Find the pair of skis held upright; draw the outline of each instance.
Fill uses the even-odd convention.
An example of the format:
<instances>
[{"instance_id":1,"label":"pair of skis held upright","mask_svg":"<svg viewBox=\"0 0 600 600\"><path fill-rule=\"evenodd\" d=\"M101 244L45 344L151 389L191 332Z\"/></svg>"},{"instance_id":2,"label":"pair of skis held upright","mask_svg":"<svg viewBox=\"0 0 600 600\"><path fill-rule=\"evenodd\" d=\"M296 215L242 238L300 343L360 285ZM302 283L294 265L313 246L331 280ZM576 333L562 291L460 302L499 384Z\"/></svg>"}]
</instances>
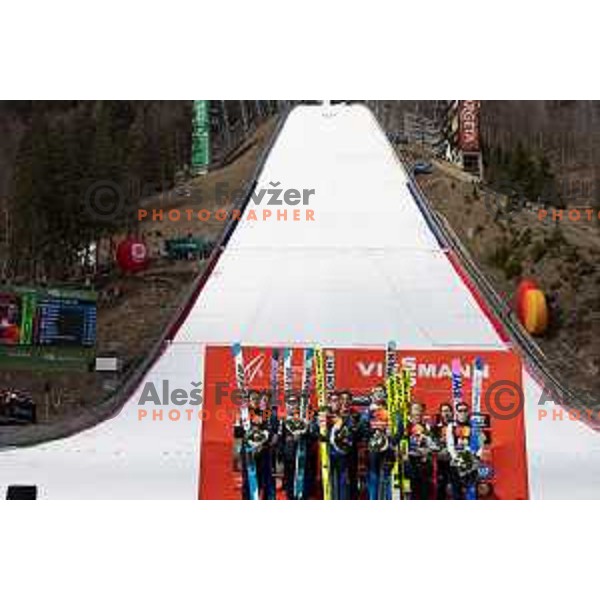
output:
<instances>
[{"instance_id":1,"label":"pair of skis held upright","mask_svg":"<svg viewBox=\"0 0 600 600\"><path fill-rule=\"evenodd\" d=\"M473 364L472 379L472 404L471 408L472 420L470 424L469 441L469 451L473 456L477 456L480 452L482 444L480 419L481 413L481 400L484 371L484 365L483 361L480 357L476 357ZM452 392L453 412L456 414L457 405L464 401L462 389L462 373L461 364L459 359L454 359L451 366L452 372ZM467 485L466 494L466 500L477 500L477 482ZM452 441L449 437L448 442L449 447Z\"/></svg>"},{"instance_id":2,"label":"pair of skis held upright","mask_svg":"<svg viewBox=\"0 0 600 600\"><path fill-rule=\"evenodd\" d=\"M408 440L406 433L408 422L408 414L411 398L411 390L412 384L410 372L404 368L398 373L397 356L397 350L394 342L389 342L386 349L385 366L386 377L387 407L391 436L395 439L400 434L400 445L399 452L396 452L391 473L392 500L407 499L410 493L410 481L406 475L405 464L401 457L408 455ZM401 432L399 426L401 421Z\"/></svg>"},{"instance_id":3,"label":"pair of skis held upright","mask_svg":"<svg viewBox=\"0 0 600 600\"><path fill-rule=\"evenodd\" d=\"M408 447L407 429L412 383L410 371L405 368L398 372L396 344L388 342L385 358L387 408L389 416L390 432L393 437L398 435L399 423L402 422L402 434L400 438L400 452L396 454L391 474L392 499L407 499L410 493L410 480L406 475L403 457L407 455ZM300 413L305 417L314 367L316 390L319 413L323 416L327 411L327 394L335 390L335 355L331 352L327 353L329 377L326 377L324 351L319 347L304 349L304 357ZM472 398L472 413L475 417L470 431L469 448L473 456L479 452L481 443L477 416L480 412L483 375L483 360L476 357L473 373ZM240 416L244 432L249 434L251 426L248 402L248 391L242 347L238 342L232 346L235 368L237 388L244 400L240 409ZM319 449L324 500L332 500L332 490L330 458L327 438L328 432L326 419L320 418L319 423L320 442ZM298 444L295 464L294 495L296 499L303 499L306 456L306 440L301 438ZM260 499L255 459L252 452L248 452L246 458L247 475L250 500ZM459 359L453 359L452 364L452 388L453 408L463 401L461 364ZM286 397L292 390L292 350L288 348L283 351L283 367L284 393ZM271 387L274 402L277 398L279 364L279 350L273 349L271 364ZM467 490L467 499L476 499L476 485L471 485Z\"/></svg>"}]
</instances>

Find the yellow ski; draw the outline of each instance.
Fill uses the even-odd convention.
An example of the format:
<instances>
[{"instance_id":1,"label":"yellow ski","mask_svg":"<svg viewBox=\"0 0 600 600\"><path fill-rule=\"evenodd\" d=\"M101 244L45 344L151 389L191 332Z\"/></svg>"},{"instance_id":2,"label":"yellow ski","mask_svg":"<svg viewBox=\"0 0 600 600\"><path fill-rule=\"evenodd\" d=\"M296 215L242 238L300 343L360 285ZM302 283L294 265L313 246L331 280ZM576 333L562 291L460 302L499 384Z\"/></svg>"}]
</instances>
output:
<instances>
[{"instance_id":1,"label":"yellow ski","mask_svg":"<svg viewBox=\"0 0 600 600\"><path fill-rule=\"evenodd\" d=\"M400 481L403 499L407 499L411 491L411 484L410 479L406 476L405 463L408 457L408 437L406 433L408 425L408 418L411 399L411 390L412 384L410 371L406 368L402 368L401 372L398 376L398 382L397 386L400 391L399 406L403 427L403 434L400 443L400 462L401 466L400 471Z\"/></svg>"},{"instance_id":2,"label":"yellow ski","mask_svg":"<svg viewBox=\"0 0 600 600\"><path fill-rule=\"evenodd\" d=\"M391 341L387 344L385 360L386 375L387 408L389 417L390 427L390 432L392 439L398 434L399 394L397 375L397 358L395 342ZM391 475L392 499L397 500L401 499L400 456L396 450Z\"/></svg>"},{"instance_id":3,"label":"yellow ski","mask_svg":"<svg viewBox=\"0 0 600 600\"><path fill-rule=\"evenodd\" d=\"M328 429L326 420L328 407L325 386L325 379L323 351L319 346L315 350L315 364L316 386L319 414L319 431L321 440L319 444L320 452L321 474L323 489L323 496L324 500L332 500L332 490L330 474L330 460L327 437L328 435Z\"/></svg>"}]
</instances>

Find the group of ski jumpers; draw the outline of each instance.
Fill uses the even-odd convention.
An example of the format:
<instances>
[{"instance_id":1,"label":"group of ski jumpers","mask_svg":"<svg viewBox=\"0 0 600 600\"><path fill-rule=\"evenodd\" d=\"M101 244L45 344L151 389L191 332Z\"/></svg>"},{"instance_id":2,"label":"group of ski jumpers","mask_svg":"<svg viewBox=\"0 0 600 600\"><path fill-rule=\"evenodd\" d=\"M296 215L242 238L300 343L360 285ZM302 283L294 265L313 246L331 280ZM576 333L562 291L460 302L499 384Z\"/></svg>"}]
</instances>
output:
<instances>
[{"instance_id":1,"label":"group of ski jumpers","mask_svg":"<svg viewBox=\"0 0 600 600\"><path fill-rule=\"evenodd\" d=\"M466 402L451 400L440 404L436 415L426 415L424 404L414 399L407 403L403 413L389 410L389 386L381 382L369 394L354 397L349 390L328 390L318 408L311 407L308 393L288 392L283 408L272 402L271 390L249 390L244 410L246 414L237 419L234 430L238 445L242 477L242 498L276 499L282 496L288 499L423 499L489 499L494 497L492 484L481 475L481 458L489 442L489 432L478 426L474 431L473 416ZM474 451L473 434L479 438Z\"/></svg>"}]
</instances>

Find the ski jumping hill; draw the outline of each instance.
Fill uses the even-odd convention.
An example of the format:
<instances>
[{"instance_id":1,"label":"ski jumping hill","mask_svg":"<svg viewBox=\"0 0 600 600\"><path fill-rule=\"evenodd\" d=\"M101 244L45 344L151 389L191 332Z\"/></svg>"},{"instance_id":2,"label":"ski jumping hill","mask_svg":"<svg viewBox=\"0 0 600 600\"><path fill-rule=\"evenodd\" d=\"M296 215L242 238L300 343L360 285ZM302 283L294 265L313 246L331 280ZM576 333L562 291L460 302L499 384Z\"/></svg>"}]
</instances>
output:
<instances>
[{"instance_id":1,"label":"ski jumping hill","mask_svg":"<svg viewBox=\"0 0 600 600\"><path fill-rule=\"evenodd\" d=\"M12 484L36 484L41 498L198 498L202 456L202 423L198 420L140 420L138 400L147 386L189 389L203 380L206 345L226 346L240 340L244 345L276 347L315 345L349 348L384 348L389 339L411 350L504 351L512 345L499 316L495 316L449 250L432 230L430 210L417 197L411 180L370 111L362 105L298 106L289 114L263 166L255 189L314 190L307 205L275 206L249 201L216 265L166 350L159 356L120 413L94 427L70 437L25 448L10 448L0 453L0 495ZM553 403L537 406L543 391L527 369L526 349L515 349L522 354L528 494L531 498L600 498L600 436L579 420L539 418L540 407L552 415ZM287 209L287 221L275 218L277 210Z\"/></svg>"}]
</instances>

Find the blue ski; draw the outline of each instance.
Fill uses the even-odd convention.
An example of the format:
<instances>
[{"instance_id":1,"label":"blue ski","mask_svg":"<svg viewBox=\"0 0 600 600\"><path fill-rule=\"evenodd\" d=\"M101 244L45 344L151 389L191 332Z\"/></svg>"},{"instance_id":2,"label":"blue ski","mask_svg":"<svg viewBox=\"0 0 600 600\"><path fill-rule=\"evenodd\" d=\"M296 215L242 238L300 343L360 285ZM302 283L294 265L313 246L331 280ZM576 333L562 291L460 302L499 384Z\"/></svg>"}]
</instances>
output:
<instances>
[{"instance_id":1,"label":"blue ski","mask_svg":"<svg viewBox=\"0 0 600 600\"><path fill-rule=\"evenodd\" d=\"M271 355L270 387L271 389L269 423L269 427L276 430L279 416L279 395L278 391L279 361L280 352L278 348L273 348ZM274 479L273 483L270 487L267 500L276 500L276 479ZM276 459L274 450L272 450L272 460L275 461ZM275 469L275 463L272 464L272 469Z\"/></svg>"},{"instance_id":2,"label":"blue ski","mask_svg":"<svg viewBox=\"0 0 600 600\"><path fill-rule=\"evenodd\" d=\"M452 375L451 373L452 389L453 410L455 416L457 405L463 400L462 389L462 373L460 359L456 358L452 360L451 365Z\"/></svg>"},{"instance_id":3,"label":"blue ski","mask_svg":"<svg viewBox=\"0 0 600 600\"><path fill-rule=\"evenodd\" d=\"M304 349L304 358L302 388L300 400L300 418L308 424L308 410L310 394L310 387L312 378L314 349L310 348ZM305 489L305 472L307 445L307 431L299 438L297 447L296 458L294 488L294 495L295 499L304 499Z\"/></svg>"},{"instance_id":4,"label":"blue ski","mask_svg":"<svg viewBox=\"0 0 600 600\"><path fill-rule=\"evenodd\" d=\"M240 416L245 436L242 444L243 452L245 453L246 475L248 483L249 499L254 500L259 500L258 480L254 453L249 443L247 438L250 434L251 426L248 402L248 391L246 381L245 368L242 347L238 342L232 345L232 352L234 359L237 389L241 396Z\"/></svg>"},{"instance_id":5,"label":"blue ski","mask_svg":"<svg viewBox=\"0 0 600 600\"><path fill-rule=\"evenodd\" d=\"M480 357L476 357L473 368L472 379L472 407L471 424L469 440L469 449L475 459L478 455L481 449L480 436L480 423L481 397L483 377L483 362ZM477 500L477 480L468 486L466 492L466 500Z\"/></svg>"}]
</instances>

